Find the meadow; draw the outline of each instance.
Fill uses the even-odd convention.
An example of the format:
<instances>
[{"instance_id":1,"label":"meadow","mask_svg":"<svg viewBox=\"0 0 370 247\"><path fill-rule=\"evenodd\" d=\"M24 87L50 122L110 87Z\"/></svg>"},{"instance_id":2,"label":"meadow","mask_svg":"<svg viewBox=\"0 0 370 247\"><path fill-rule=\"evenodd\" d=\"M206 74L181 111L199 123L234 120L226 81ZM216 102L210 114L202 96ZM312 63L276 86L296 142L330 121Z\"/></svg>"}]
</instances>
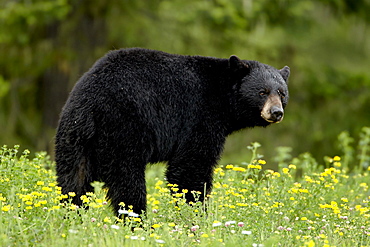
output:
<instances>
[{"instance_id":1,"label":"meadow","mask_svg":"<svg viewBox=\"0 0 370 247\"><path fill-rule=\"evenodd\" d=\"M122 204L122 208L118 213L127 215L125 222L116 218L105 198L105 190L102 183L94 182L95 192L82 197L85 207L78 207L70 203L61 203L61 199L71 200L75 193L63 195L56 183L55 166L44 151L33 155L17 146L11 148L4 146L0 149L0 246L193 246L370 246L370 194L369 190L370 176L370 128L364 127L356 141L344 131L339 137L342 152L336 156L326 157L321 161L316 161L308 152L292 159L287 148L280 148L276 160L278 169L265 169L267 163L258 152L259 144L254 142L248 148L251 153L251 160L244 163L219 166L214 171L214 187L205 204L198 201L190 205L184 201L184 193L200 193L185 190L179 191L176 185L167 183L163 177L163 166L156 165L149 167L147 172L148 210L146 216L140 218L130 210L130 205Z\"/></svg>"}]
</instances>

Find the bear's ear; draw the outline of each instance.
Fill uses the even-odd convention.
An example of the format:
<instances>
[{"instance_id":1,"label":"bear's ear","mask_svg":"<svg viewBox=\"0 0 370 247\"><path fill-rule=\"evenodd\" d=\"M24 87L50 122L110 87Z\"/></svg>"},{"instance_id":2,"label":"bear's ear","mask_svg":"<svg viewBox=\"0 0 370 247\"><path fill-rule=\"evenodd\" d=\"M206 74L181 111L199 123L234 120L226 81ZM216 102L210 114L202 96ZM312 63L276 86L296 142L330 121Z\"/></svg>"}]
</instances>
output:
<instances>
[{"instance_id":1,"label":"bear's ear","mask_svg":"<svg viewBox=\"0 0 370 247\"><path fill-rule=\"evenodd\" d=\"M288 80L290 73L290 68L287 66L285 66L285 67L279 70L279 71L281 75L287 84Z\"/></svg>"},{"instance_id":2,"label":"bear's ear","mask_svg":"<svg viewBox=\"0 0 370 247\"><path fill-rule=\"evenodd\" d=\"M229 67L234 75L243 77L247 75L250 71L250 68L248 64L246 64L242 61L235 55L231 55L229 59Z\"/></svg>"}]
</instances>

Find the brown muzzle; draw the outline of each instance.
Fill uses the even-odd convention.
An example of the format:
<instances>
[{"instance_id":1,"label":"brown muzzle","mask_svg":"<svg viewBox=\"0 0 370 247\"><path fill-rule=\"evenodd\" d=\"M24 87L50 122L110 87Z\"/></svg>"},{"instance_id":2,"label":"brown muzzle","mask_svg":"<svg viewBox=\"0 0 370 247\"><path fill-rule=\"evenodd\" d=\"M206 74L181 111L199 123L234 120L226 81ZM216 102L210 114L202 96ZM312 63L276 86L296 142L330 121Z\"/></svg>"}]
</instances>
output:
<instances>
[{"instance_id":1,"label":"brown muzzle","mask_svg":"<svg viewBox=\"0 0 370 247\"><path fill-rule=\"evenodd\" d=\"M267 122L276 123L281 122L283 118L284 114L284 112L281 101L280 97L277 95L270 95L267 99L265 103L261 112L261 117L265 119Z\"/></svg>"}]
</instances>

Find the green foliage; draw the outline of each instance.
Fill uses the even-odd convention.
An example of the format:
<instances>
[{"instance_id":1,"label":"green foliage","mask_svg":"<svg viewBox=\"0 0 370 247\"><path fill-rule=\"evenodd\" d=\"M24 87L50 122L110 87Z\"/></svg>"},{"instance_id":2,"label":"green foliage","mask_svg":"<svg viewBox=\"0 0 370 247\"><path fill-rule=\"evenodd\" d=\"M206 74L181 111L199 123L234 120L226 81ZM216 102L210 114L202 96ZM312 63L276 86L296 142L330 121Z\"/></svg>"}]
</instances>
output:
<instances>
[{"instance_id":1,"label":"green foliage","mask_svg":"<svg viewBox=\"0 0 370 247\"><path fill-rule=\"evenodd\" d=\"M125 221L114 217L104 197L106 193L102 183L93 183L96 192L81 196L85 207L77 207L69 202L61 203L60 198L71 199L75 194L62 195L56 185L53 164L45 153L36 154L36 158L30 159L27 149L20 156L18 145L13 150L4 146L0 151L0 241L3 246L123 246L187 246L191 245L210 246L364 246L370 245L370 198L368 193L370 169L366 162L370 159L370 132L366 126L361 133L357 148L347 149L353 142L350 136L344 132L339 137L343 142L343 156L326 157L326 168L318 163L310 154L306 153L292 159L289 148L281 148L276 159L280 164L277 170L266 169L266 162L259 153L260 144L254 142L249 148L252 154L252 160L246 163L216 167L214 174L214 188L204 204L198 201L189 204L185 202L185 193L199 193L185 190L179 191L176 185L164 183L162 176L157 177L153 166L148 172L148 211L146 216L139 218L130 209L130 205L121 204L122 208L118 213L128 215Z\"/></svg>"},{"instance_id":2,"label":"green foliage","mask_svg":"<svg viewBox=\"0 0 370 247\"><path fill-rule=\"evenodd\" d=\"M33 150L52 150L52 141L60 111L70 90L81 75L92 65L95 60L111 49L136 46L162 50L175 53L225 57L235 54L246 59L257 60L279 67L289 65L292 71L289 85L291 97L283 124L266 129L249 131L246 138L244 132L233 136L227 145L225 157L236 159L235 153L243 153L244 145L252 140L262 143L266 161L276 157L271 151L278 146L293 146L292 156L309 150L315 158L330 154L334 155L340 150L333 145L339 132L346 129L351 135L369 122L370 86L369 60L370 55L368 1L326 0L322 1L268 0L255 1L229 0L198 1L194 0L117 1L105 0L92 4L87 0L77 1L57 0L12 1L0 0L0 104L0 128L5 133L0 136L0 143L14 144L19 143ZM237 160L246 160L244 155Z\"/></svg>"},{"instance_id":3,"label":"green foliage","mask_svg":"<svg viewBox=\"0 0 370 247\"><path fill-rule=\"evenodd\" d=\"M19 146L15 146L13 149L9 149L5 146L0 150L1 164L1 168L0 172L2 175L2 180L4 177L6 181L5 186L6 189L6 184L9 183L10 187L19 188L31 188L37 182L39 177L43 177L46 176L42 173L51 174L52 172L51 170L39 169L41 168L50 167L51 163L45 153L46 152L36 153L35 158L30 161L28 158L30 152L27 150L23 151L23 152L19 159L17 153L18 155ZM2 191L3 195L7 196L7 191Z\"/></svg>"},{"instance_id":4,"label":"green foliage","mask_svg":"<svg viewBox=\"0 0 370 247\"><path fill-rule=\"evenodd\" d=\"M355 167L364 169L368 169L370 166L370 159L369 161L370 153L370 127L363 127L360 133L357 148L356 150L353 146L354 138L350 137L348 132L342 132L338 137L339 142L339 146L343 153L343 163L345 167L352 169Z\"/></svg>"},{"instance_id":5,"label":"green foliage","mask_svg":"<svg viewBox=\"0 0 370 247\"><path fill-rule=\"evenodd\" d=\"M0 76L0 99L9 92L9 88L10 86L8 82L4 80L4 78Z\"/></svg>"},{"instance_id":6,"label":"green foliage","mask_svg":"<svg viewBox=\"0 0 370 247\"><path fill-rule=\"evenodd\" d=\"M64 19L68 13L69 7L66 0L47 1L43 0L33 1L6 1L2 0L0 3L1 8L0 9L0 44L5 43L21 45L26 45L30 43L36 32L40 31L43 26L47 25L56 20Z\"/></svg>"},{"instance_id":7,"label":"green foliage","mask_svg":"<svg viewBox=\"0 0 370 247\"><path fill-rule=\"evenodd\" d=\"M368 169L370 166L370 129L369 127L365 127L361 130L363 130L360 135L360 140L358 145L359 147L359 151L360 151L358 155L359 162L359 166L365 169Z\"/></svg>"}]
</instances>

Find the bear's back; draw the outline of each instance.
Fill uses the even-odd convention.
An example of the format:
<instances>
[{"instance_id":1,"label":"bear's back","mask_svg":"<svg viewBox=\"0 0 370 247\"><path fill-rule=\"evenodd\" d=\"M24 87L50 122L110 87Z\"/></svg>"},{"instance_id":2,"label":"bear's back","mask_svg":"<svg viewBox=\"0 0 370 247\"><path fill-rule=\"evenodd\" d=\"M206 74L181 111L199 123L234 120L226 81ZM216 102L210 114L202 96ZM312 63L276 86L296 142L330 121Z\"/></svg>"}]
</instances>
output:
<instances>
[{"instance_id":1,"label":"bear's back","mask_svg":"<svg viewBox=\"0 0 370 247\"><path fill-rule=\"evenodd\" d=\"M138 126L144 126L143 128L153 133L154 138L157 142L158 152L164 157L159 159L164 159L172 150L167 149L182 141L177 137L190 135L195 126L205 118L209 118L206 108L207 101L204 96L210 91L206 75L202 74L200 63L208 60L208 58L168 54L164 52L135 48L112 51L97 61L91 69L80 79L72 93L80 99L84 98L91 99L91 110L99 121L110 119L125 128L128 119L134 119Z\"/></svg>"}]
</instances>

